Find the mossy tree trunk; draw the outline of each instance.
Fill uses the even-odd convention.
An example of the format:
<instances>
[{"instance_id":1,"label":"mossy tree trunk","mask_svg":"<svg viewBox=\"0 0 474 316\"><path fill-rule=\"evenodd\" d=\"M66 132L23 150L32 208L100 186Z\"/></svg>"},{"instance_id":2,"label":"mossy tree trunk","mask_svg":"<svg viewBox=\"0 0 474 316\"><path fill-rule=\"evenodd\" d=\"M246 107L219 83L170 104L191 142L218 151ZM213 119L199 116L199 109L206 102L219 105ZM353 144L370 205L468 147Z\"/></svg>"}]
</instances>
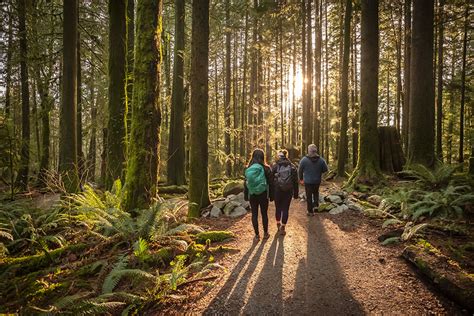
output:
<instances>
[{"instance_id":1,"label":"mossy tree trunk","mask_svg":"<svg viewBox=\"0 0 474 316\"><path fill-rule=\"evenodd\" d=\"M63 72L62 81L63 87L60 120L59 166L59 171L61 172L65 187L67 192L76 192L79 188L79 181L77 167L77 115L77 47L78 5L78 0L64 1L63 32Z\"/></svg>"},{"instance_id":2,"label":"mossy tree trunk","mask_svg":"<svg viewBox=\"0 0 474 316\"><path fill-rule=\"evenodd\" d=\"M20 0L18 4L18 12L19 24L18 29L19 33L20 53L20 71L21 93L21 102L22 106L21 108L22 126L21 151L20 168L18 172L17 183L16 182L17 187L23 190L27 189L28 184L30 144L30 125L29 92L28 72L27 61L28 52L27 45L26 13L27 0Z\"/></svg>"},{"instance_id":3,"label":"mossy tree trunk","mask_svg":"<svg viewBox=\"0 0 474 316\"><path fill-rule=\"evenodd\" d=\"M126 107L125 92L127 52L127 27L126 23L127 15L127 0L109 0L109 55L108 72L109 78L108 95L108 120L107 127L108 131L107 146L107 164L105 184L107 188L111 188L113 182L117 179L123 179L123 174L125 161L126 145Z\"/></svg>"},{"instance_id":4,"label":"mossy tree trunk","mask_svg":"<svg viewBox=\"0 0 474 316\"><path fill-rule=\"evenodd\" d=\"M358 182L373 183L378 182L381 173L380 169L379 140L377 127L378 105L378 79L379 51L378 0L363 0L361 7L361 99L359 119L359 149L357 166L348 182L354 184Z\"/></svg>"},{"instance_id":5,"label":"mossy tree trunk","mask_svg":"<svg viewBox=\"0 0 474 316\"><path fill-rule=\"evenodd\" d=\"M146 208L151 204L152 199L156 197L158 181L159 154L161 115L159 100L161 64L162 0L142 0L137 2L136 11L136 24L134 72L133 73L134 81L132 105L132 119L130 143L129 157L126 176L125 189L124 208L129 211Z\"/></svg>"},{"instance_id":6,"label":"mossy tree trunk","mask_svg":"<svg viewBox=\"0 0 474 316\"><path fill-rule=\"evenodd\" d=\"M192 6L192 36L191 59L191 133L190 142L191 146L190 155L190 172L189 199L190 205L188 215L190 217L199 217L200 209L209 205L208 170L208 80L209 32L209 0L194 0Z\"/></svg>"},{"instance_id":7,"label":"mossy tree trunk","mask_svg":"<svg viewBox=\"0 0 474 316\"><path fill-rule=\"evenodd\" d=\"M413 16L411 44L410 95L410 104L415 106L410 107L409 121L409 132L408 157L409 163L419 163L429 167L433 167L435 162L434 144L435 140L435 126L434 95L433 72L433 36L434 0L418 0L413 2Z\"/></svg>"},{"instance_id":8,"label":"mossy tree trunk","mask_svg":"<svg viewBox=\"0 0 474 316\"><path fill-rule=\"evenodd\" d=\"M347 0L346 4L344 22L344 42L342 66L341 88L340 95L341 126L340 131L340 136L338 152L338 156L337 173L338 177L345 177L345 169L348 153L348 138L347 134L348 126L348 86L349 80L348 76L349 68L349 60L351 27L352 5L352 0Z\"/></svg>"},{"instance_id":9,"label":"mossy tree trunk","mask_svg":"<svg viewBox=\"0 0 474 316\"><path fill-rule=\"evenodd\" d=\"M167 180L170 185L180 185L185 184L186 180L185 175L185 148L184 119L184 60L185 38L185 0L175 0L175 35L174 56L173 79L173 83L171 101L171 118L170 133L168 151L167 174Z\"/></svg>"}]
</instances>

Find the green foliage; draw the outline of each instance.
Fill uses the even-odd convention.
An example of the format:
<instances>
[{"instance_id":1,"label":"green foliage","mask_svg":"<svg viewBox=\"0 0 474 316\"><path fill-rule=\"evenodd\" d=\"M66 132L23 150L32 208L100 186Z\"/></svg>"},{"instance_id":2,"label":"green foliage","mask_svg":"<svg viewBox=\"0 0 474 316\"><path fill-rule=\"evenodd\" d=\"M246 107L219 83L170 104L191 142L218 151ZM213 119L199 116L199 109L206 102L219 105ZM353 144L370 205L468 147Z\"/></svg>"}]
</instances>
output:
<instances>
[{"instance_id":1,"label":"green foliage","mask_svg":"<svg viewBox=\"0 0 474 316\"><path fill-rule=\"evenodd\" d=\"M142 263L146 261L151 257L149 251L148 242L140 237L135 243L134 246L134 252L133 252L136 258Z\"/></svg>"},{"instance_id":2,"label":"green foliage","mask_svg":"<svg viewBox=\"0 0 474 316\"><path fill-rule=\"evenodd\" d=\"M185 205L184 201L173 200L156 203L149 208L139 211L138 216L134 217L129 213L121 210L121 203L123 190L119 179L114 184L114 189L110 192L106 192L102 195L89 186L85 186L84 192L70 195L67 201L67 206L71 211L72 217L77 220L103 238L118 237L130 242L140 237L144 239L152 239L165 233L168 229L168 219L175 218L179 210Z\"/></svg>"},{"instance_id":3,"label":"green foliage","mask_svg":"<svg viewBox=\"0 0 474 316\"><path fill-rule=\"evenodd\" d=\"M35 254L38 250L47 253L52 248L63 247L66 243L63 235L68 229L69 220L64 212L60 209L41 210L33 208L26 204L13 202L0 208L0 244L2 249L7 249L12 254L26 251L31 254Z\"/></svg>"},{"instance_id":4,"label":"green foliage","mask_svg":"<svg viewBox=\"0 0 474 316\"><path fill-rule=\"evenodd\" d=\"M179 285L185 281L185 278L188 272L188 267L185 266L185 261L187 257L186 255L179 255L170 264L172 267L171 273L169 275L169 285L171 290L175 291Z\"/></svg>"},{"instance_id":5,"label":"green foliage","mask_svg":"<svg viewBox=\"0 0 474 316\"><path fill-rule=\"evenodd\" d=\"M440 164L433 170L421 164L414 164L409 166L402 172L401 172L404 176L415 179L416 183L420 186L425 189L438 189L449 184L453 177L456 171L459 170L459 165Z\"/></svg>"},{"instance_id":6,"label":"green foliage","mask_svg":"<svg viewBox=\"0 0 474 316\"><path fill-rule=\"evenodd\" d=\"M202 232L197 234L196 237L196 242L199 243L203 244L207 242L208 239L211 242L220 242L234 237L234 236L233 232L229 231L205 231L207 232Z\"/></svg>"}]
</instances>

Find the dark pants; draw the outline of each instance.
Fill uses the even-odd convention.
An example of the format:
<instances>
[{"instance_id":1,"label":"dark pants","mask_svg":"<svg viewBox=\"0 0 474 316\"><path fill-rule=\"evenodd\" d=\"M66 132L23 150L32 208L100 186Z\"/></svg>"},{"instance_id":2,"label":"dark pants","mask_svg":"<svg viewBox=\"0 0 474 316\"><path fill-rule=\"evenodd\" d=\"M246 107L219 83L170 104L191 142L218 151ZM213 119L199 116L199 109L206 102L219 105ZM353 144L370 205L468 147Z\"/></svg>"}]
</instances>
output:
<instances>
[{"instance_id":1,"label":"dark pants","mask_svg":"<svg viewBox=\"0 0 474 316\"><path fill-rule=\"evenodd\" d=\"M258 222L258 210L259 206L262 215L262 219L264 231L265 233L268 232L268 214L267 214L269 202L266 191L258 195L250 195L249 200L252 212L252 222L254 230L256 235L259 235Z\"/></svg>"},{"instance_id":2,"label":"dark pants","mask_svg":"<svg viewBox=\"0 0 474 316\"><path fill-rule=\"evenodd\" d=\"M306 184L305 182L305 187L307 206L307 211L311 213L314 213L313 208L319 206L319 188L320 184Z\"/></svg>"},{"instance_id":3,"label":"dark pants","mask_svg":"<svg viewBox=\"0 0 474 316\"><path fill-rule=\"evenodd\" d=\"M281 220L283 224L286 224L288 220L289 210L290 205L293 193L293 191L292 190L288 191L278 191L278 189L275 193L275 200L274 198L275 203L276 213L275 212L277 222Z\"/></svg>"}]
</instances>

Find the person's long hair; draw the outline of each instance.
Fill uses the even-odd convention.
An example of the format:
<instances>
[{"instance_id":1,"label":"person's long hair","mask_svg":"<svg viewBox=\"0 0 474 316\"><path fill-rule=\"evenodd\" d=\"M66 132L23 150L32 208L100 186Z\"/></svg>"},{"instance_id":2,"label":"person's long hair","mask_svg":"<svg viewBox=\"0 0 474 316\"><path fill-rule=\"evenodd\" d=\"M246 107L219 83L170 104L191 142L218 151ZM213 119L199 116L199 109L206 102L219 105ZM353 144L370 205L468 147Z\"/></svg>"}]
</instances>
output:
<instances>
[{"instance_id":1,"label":"person's long hair","mask_svg":"<svg viewBox=\"0 0 474 316\"><path fill-rule=\"evenodd\" d=\"M262 165L262 166L266 166L265 154L263 150L258 148L253 151L250 159L248 163L248 167L249 167L253 164L258 163Z\"/></svg>"}]
</instances>

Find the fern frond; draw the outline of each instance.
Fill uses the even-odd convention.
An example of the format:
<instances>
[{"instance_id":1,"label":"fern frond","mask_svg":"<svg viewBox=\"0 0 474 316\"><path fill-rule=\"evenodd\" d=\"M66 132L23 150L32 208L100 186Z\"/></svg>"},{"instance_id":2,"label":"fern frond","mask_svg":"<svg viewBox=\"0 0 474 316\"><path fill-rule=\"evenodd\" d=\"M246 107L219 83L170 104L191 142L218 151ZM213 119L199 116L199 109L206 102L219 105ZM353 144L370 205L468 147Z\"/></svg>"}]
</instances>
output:
<instances>
[{"instance_id":1,"label":"fern frond","mask_svg":"<svg viewBox=\"0 0 474 316\"><path fill-rule=\"evenodd\" d=\"M113 290L118 284L120 280L115 274L119 271L124 270L128 264L128 257L124 256L120 256L117 263L114 266L114 267L104 280L104 283L102 289L102 294L111 293Z\"/></svg>"}]
</instances>

